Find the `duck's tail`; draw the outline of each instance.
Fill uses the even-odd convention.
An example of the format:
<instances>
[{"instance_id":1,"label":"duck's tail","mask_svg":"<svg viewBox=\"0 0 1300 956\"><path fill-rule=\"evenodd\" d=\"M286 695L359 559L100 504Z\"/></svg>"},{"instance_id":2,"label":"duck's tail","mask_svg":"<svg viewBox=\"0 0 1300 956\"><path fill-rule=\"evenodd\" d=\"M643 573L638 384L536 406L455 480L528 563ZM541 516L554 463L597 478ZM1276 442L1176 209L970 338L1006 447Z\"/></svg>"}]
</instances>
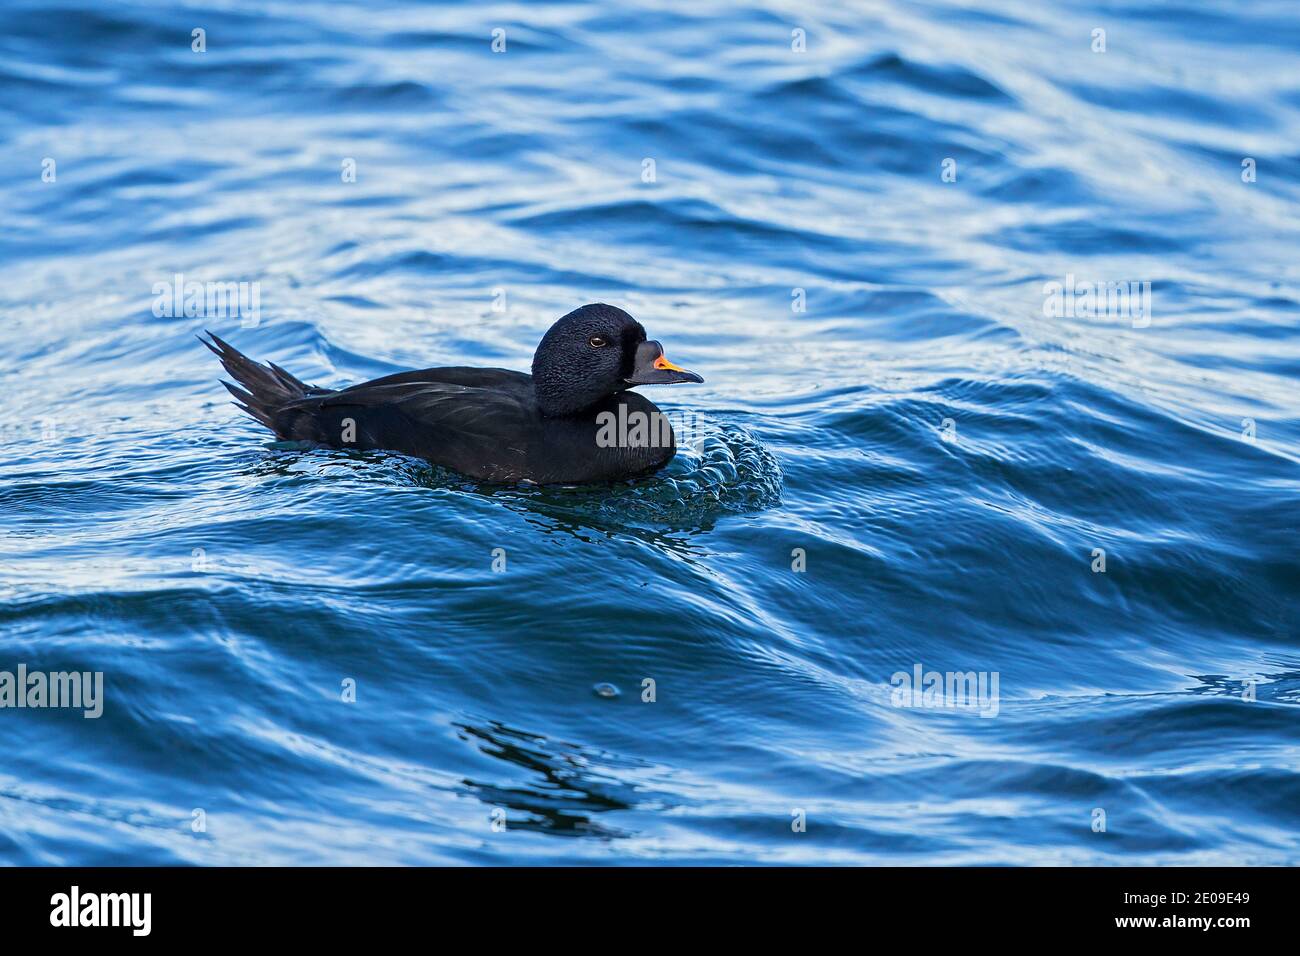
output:
<instances>
[{"instance_id":1,"label":"duck's tail","mask_svg":"<svg viewBox=\"0 0 1300 956\"><path fill-rule=\"evenodd\" d=\"M213 333L207 332L211 342L200 337L201 342L217 355L226 371L239 385L222 380L223 384L236 400L233 404L272 430L281 439L293 439L293 422L299 416L289 409L296 402L315 395L327 394L329 390L308 386L286 371L273 363L263 365L253 361Z\"/></svg>"}]
</instances>

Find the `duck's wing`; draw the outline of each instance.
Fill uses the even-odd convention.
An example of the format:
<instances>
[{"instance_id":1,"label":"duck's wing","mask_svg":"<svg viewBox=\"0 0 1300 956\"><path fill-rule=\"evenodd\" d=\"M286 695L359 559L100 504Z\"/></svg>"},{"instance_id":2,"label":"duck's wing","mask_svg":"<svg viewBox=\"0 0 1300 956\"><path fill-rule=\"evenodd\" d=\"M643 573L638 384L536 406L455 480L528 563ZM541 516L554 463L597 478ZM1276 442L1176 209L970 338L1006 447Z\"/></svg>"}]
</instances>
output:
<instances>
[{"instance_id":1,"label":"duck's wing","mask_svg":"<svg viewBox=\"0 0 1300 956\"><path fill-rule=\"evenodd\" d=\"M471 385L413 377L421 373L403 373L322 396L304 398L285 409L294 415L293 437L315 441L338 448L385 449L413 455L476 477L494 480L520 480L528 476L529 445L539 432L538 415L526 375L509 373L510 379L488 376L491 383ZM482 373L504 371L476 369L478 383L486 381Z\"/></svg>"}]
</instances>

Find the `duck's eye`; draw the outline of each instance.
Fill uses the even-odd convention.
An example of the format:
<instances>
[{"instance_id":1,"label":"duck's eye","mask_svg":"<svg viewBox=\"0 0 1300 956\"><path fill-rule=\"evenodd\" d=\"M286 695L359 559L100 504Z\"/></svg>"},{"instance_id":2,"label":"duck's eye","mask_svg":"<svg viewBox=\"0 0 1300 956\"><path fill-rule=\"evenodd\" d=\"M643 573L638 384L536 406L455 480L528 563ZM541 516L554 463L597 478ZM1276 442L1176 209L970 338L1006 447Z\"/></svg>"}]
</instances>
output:
<instances>
[{"instance_id":1,"label":"duck's eye","mask_svg":"<svg viewBox=\"0 0 1300 956\"><path fill-rule=\"evenodd\" d=\"M590 347L596 349L605 347L608 343L604 337L598 335L594 335L589 338L588 343Z\"/></svg>"}]
</instances>

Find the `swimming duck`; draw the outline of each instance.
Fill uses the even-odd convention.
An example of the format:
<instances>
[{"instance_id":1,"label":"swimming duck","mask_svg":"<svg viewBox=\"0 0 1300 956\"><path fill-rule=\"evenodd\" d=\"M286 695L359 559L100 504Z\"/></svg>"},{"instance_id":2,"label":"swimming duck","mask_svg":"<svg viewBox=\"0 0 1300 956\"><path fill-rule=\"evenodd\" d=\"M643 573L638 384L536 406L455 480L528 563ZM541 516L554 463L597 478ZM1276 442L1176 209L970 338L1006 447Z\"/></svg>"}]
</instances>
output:
<instances>
[{"instance_id":1,"label":"swimming duck","mask_svg":"<svg viewBox=\"0 0 1300 956\"><path fill-rule=\"evenodd\" d=\"M702 377L668 361L659 342L647 339L643 326L624 310L605 304L588 304L555 321L541 340L529 374L499 368L449 367L402 372L339 390L308 386L274 363L257 364L211 332L205 342L238 385L222 381L242 409L281 438L341 449L384 449L419 457L477 479L496 482L581 483L628 479L657 472L676 455L676 441L667 419L651 401L629 390L639 385L703 382Z\"/></svg>"}]
</instances>

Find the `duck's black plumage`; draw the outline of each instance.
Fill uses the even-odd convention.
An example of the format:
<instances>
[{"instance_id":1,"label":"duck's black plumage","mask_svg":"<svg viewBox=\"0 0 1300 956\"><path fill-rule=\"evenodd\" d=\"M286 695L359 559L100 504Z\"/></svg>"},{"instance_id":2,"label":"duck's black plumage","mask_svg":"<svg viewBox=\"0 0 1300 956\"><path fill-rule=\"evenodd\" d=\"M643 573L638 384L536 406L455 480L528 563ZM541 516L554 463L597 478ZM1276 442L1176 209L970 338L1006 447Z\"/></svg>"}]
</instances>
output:
<instances>
[{"instance_id":1,"label":"duck's black plumage","mask_svg":"<svg viewBox=\"0 0 1300 956\"><path fill-rule=\"evenodd\" d=\"M698 375L668 363L658 342L647 340L643 327L627 313L605 304L583 306L554 323L539 345L530 374L496 368L450 367L402 372L340 390L310 387L276 365L256 363L213 334L208 344L238 384L223 383L237 399L236 404L282 439L312 442L334 448L385 449L420 457L478 479L509 482L576 483L624 479L652 473L667 464L677 451L672 431L652 402L629 390L636 385L703 381ZM619 427L637 421L636 412L645 416L646 428Z\"/></svg>"}]
</instances>

